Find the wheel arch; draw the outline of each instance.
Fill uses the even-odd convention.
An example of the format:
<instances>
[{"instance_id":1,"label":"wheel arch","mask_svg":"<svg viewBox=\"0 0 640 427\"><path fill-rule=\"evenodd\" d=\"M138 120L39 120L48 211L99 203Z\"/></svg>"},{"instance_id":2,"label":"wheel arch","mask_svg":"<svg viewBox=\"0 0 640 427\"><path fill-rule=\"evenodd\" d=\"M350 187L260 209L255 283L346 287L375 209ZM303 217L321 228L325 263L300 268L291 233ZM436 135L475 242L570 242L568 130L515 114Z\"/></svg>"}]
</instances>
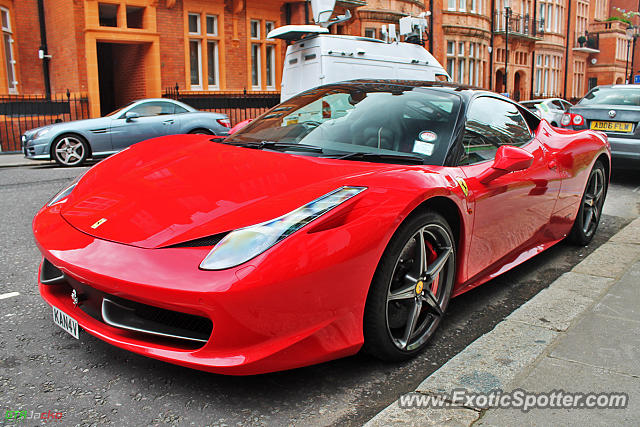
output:
<instances>
[{"instance_id":1,"label":"wheel arch","mask_svg":"<svg viewBox=\"0 0 640 427\"><path fill-rule=\"evenodd\" d=\"M197 132L198 131L205 131L208 133L206 134L215 135L215 132L210 129L206 127L201 126L197 126L192 128L186 133L191 134L193 134Z\"/></svg>"},{"instance_id":2,"label":"wheel arch","mask_svg":"<svg viewBox=\"0 0 640 427\"><path fill-rule=\"evenodd\" d=\"M598 161L601 161L604 167L607 174L607 178L609 179L610 178L611 170L610 158L603 151L596 159L594 163Z\"/></svg>"},{"instance_id":3,"label":"wheel arch","mask_svg":"<svg viewBox=\"0 0 640 427\"><path fill-rule=\"evenodd\" d=\"M441 214L446 219L454 234L454 238L456 242L458 253L464 246L463 242L464 230L464 226L462 214L458 205L451 199L445 196L434 196L424 201L415 208L408 217L427 210L431 210Z\"/></svg>"}]
</instances>

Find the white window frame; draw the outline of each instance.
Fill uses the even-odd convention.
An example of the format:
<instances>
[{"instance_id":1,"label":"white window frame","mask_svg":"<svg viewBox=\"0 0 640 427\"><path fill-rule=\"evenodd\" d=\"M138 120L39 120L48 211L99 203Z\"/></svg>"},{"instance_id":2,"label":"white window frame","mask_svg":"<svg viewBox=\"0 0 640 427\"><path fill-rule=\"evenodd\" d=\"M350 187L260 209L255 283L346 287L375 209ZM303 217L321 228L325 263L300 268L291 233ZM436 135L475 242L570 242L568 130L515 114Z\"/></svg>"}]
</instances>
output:
<instances>
[{"instance_id":1,"label":"white window frame","mask_svg":"<svg viewBox=\"0 0 640 427\"><path fill-rule=\"evenodd\" d=\"M219 40L211 39L206 40L207 48L207 80L208 90L219 90L220 84L220 78L219 55ZM215 72L215 80L214 84L209 84L209 70L210 72L209 63L209 43L214 44L214 50Z\"/></svg>"},{"instance_id":2,"label":"white window frame","mask_svg":"<svg viewBox=\"0 0 640 427\"><path fill-rule=\"evenodd\" d=\"M251 40L260 40L261 26L261 21L259 20L251 19L250 22L249 35ZM254 24L256 25L256 35L251 34Z\"/></svg>"},{"instance_id":3,"label":"white window frame","mask_svg":"<svg viewBox=\"0 0 640 427\"><path fill-rule=\"evenodd\" d=\"M262 90L262 82L261 78L262 78L261 47L261 43L251 43L251 51L250 55L251 67L251 72L253 73L254 62L252 56L254 47L257 47L257 54L255 60L255 64L257 67L257 85L253 85L253 75L251 75L251 82L253 90Z\"/></svg>"},{"instance_id":4,"label":"white window frame","mask_svg":"<svg viewBox=\"0 0 640 427\"><path fill-rule=\"evenodd\" d=\"M276 82L276 69L275 71L276 63L275 59L276 55L276 46L272 44L265 44L265 68L266 66L265 72L267 76L267 81L265 82L267 90L275 90ZM268 64L269 60L272 63L270 68L271 72L271 76L272 85L268 85L269 73L269 69ZM270 59L268 53L268 52L271 47L272 54Z\"/></svg>"},{"instance_id":5,"label":"white window frame","mask_svg":"<svg viewBox=\"0 0 640 427\"><path fill-rule=\"evenodd\" d=\"M466 0L459 0L459 6L458 10L462 12L465 12L466 10Z\"/></svg>"},{"instance_id":6,"label":"white window frame","mask_svg":"<svg viewBox=\"0 0 640 427\"><path fill-rule=\"evenodd\" d=\"M201 20L201 15L198 13L188 13L187 27L188 33L188 34L193 35L201 35L202 31ZM193 16L197 17L197 32L192 32L190 28L189 21L189 17L190 17Z\"/></svg>"},{"instance_id":7,"label":"white window frame","mask_svg":"<svg viewBox=\"0 0 640 427\"><path fill-rule=\"evenodd\" d=\"M455 58L453 57L449 57L447 60L447 73L452 77L450 78L455 78L456 62ZM451 65L451 67L448 66Z\"/></svg>"},{"instance_id":8,"label":"white window frame","mask_svg":"<svg viewBox=\"0 0 640 427\"><path fill-rule=\"evenodd\" d=\"M18 81L16 79L16 66L15 54L13 46L15 41L13 37L11 23L11 14L8 8L0 7L0 11L6 13L7 17L7 23L8 27L1 26L2 32L2 49L5 49L4 45L5 41L4 42L5 35L9 35L9 52L10 58L5 58L6 62L7 60L6 66L7 68L11 67L11 73L13 77L12 81L8 81L8 76L7 74L8 91L9 94L17 94Z\"/></svg>"},{"instance_id":9,"label":"white window frame","mask_svg":"<svg viewBox=\"0 0 640 427\"><path fill-rule=\"evenodd\" d=\"M447 41L447 55L455 55L456 43L455 41ZM448 48L451 47L451 49Z\"/></svg>"},{"instance_id":10,"label":"white window frame","mask_svg":"<svg viewBox=\"0 0 640 427\"><path fill-rule=\"evenodd\" d=\"M207 14L205 17L205 31L207 36L211 36L216 37L218 36L218 17L217 15ZM209 34L208 29L208 23L207 21L211 18L212 18L214 22L214 32Z\"/></svg>"},{"instance_id":11,"label":"white window frame","mask_svg":"<svg viewBox=\"0 0 640 427\"><path fill-rule=\"evenodd\" d=\"M448 10L451 11L456 11L457 9L457 1L459 0L448 0Z\"/></svg>"},{"instance_id":12,"label":"white window frame","mask_svg":"<svg viewBox=\"0 0 640 427\"><path fill-rule=\"evenodd\" d=\"M274 29L275 29L275 22L273 21L265 21L265 38L266 38L269 32ZM270 31L268 28L270 25L271 29Z\"/></svg>"},{"instance_id":13,"label":"white window frame","mask_svg":"<svg viewBox=\"0 0 640 427\"><path fill-rule=\"evenodd\" d=\"M190 71L189 77L190 85L190 90L203 90L203 82L202 51L202 43L200 39L189 39L189 66L191 67L191 43L196 42L198 47L197 51L198 55L198 68L199 84L195 85L191 82L191 68Z\"/></svg>"}]
</instances>

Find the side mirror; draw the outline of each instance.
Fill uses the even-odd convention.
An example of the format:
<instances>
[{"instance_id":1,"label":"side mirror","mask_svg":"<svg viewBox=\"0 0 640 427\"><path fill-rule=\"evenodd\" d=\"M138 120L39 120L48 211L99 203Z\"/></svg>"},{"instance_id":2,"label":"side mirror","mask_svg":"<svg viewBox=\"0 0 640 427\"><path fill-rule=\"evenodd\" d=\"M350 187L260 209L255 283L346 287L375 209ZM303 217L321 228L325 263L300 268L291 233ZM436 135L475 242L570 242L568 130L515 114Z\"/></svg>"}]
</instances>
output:
<instances>
[{"instance_id":1,"label":"side mirror","mask_svg":"<svg viewBox=\"0 0 640 427\"><path fill-rule=\"evenodd\" d=\"M479 181L484 184L508 173L527 169L533 164L533 155L519 147L504 145L498 148L493 165L488 169L478 176Z\"/></svg>"},{"instance_id":2,"label":"side mirror","mask_svg":"<svg viewBox=\"0 0 640 427\"><path fill-rule=\"evenodd\" d=\"M133 121L134 120L140 117L139 113L138 113L130 111L126 113L125 114L125 118L127 122Z\"/></svg>"}]
</instances>

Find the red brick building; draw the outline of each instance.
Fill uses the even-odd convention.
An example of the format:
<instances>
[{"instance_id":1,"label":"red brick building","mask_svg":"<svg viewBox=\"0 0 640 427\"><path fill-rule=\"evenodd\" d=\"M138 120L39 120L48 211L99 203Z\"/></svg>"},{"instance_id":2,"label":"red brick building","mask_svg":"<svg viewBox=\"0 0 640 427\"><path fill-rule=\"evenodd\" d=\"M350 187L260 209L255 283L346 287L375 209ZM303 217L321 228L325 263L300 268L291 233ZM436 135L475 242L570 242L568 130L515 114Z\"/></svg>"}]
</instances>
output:
<instances>
[{"instance_id":1,"label":"red brick building","mask_svg":"<svg viewBox=\"0 0 640 427\"><path fill-rule=\"evenodd\" d=\"M137 98L161 96L164 88L178 85L181 91L217 92L240 91L279 92L285 42L265 39L270 29L287 24L303 24L309 21L308 4L301 0L1 0L3 47L0 51L0 94L87 93L90 116L97 116ZM338 0L336 13L350 9L355 18L330 30L335 33L380 37L381 26L396 23L400 17L424 12L433 4L433 25L431 45L434 54L456 81L474 84L524 99L549 96L580 97L594 84L624 82L627 53L626 22L605 20L617 14L613 6L638 10L637 0ZM505 50L505 6L511 7L509 49ZM632 69L640 70L640 57L638 53ZM503 83L507 68L507 87Z\"/></svg>"}]
</instances>

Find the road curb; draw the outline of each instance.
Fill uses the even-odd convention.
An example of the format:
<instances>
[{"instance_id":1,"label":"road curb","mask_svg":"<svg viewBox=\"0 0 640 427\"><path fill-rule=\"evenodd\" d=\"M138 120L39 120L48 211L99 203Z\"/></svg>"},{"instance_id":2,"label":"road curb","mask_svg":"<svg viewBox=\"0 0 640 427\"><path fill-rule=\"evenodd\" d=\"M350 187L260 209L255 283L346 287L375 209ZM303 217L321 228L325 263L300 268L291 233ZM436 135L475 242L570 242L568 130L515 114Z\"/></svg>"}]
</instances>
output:
<instances>
[{"instance_id":1,"label":"road curb","mask_svg":"<svg viewBox=\"0 0 640 427\"><path fill-rule=\"evenodd\" d=\"M416 393L427 395L451 393L455 390L465 389L473 393L485 393L495 389L506 390L531 371L538 361L550 351L559 337L573 325L604 296L609 289L640 257L640 218L637 218L592 253L570 271L564 274L508 316L492 330L477 339L422 382L416 389ZM457 408L401 408L397 400L364 425L370 427L394 425L419 425L470 426L482 416L482 409L473 407Z\"/></svg>"}]
</instances>

